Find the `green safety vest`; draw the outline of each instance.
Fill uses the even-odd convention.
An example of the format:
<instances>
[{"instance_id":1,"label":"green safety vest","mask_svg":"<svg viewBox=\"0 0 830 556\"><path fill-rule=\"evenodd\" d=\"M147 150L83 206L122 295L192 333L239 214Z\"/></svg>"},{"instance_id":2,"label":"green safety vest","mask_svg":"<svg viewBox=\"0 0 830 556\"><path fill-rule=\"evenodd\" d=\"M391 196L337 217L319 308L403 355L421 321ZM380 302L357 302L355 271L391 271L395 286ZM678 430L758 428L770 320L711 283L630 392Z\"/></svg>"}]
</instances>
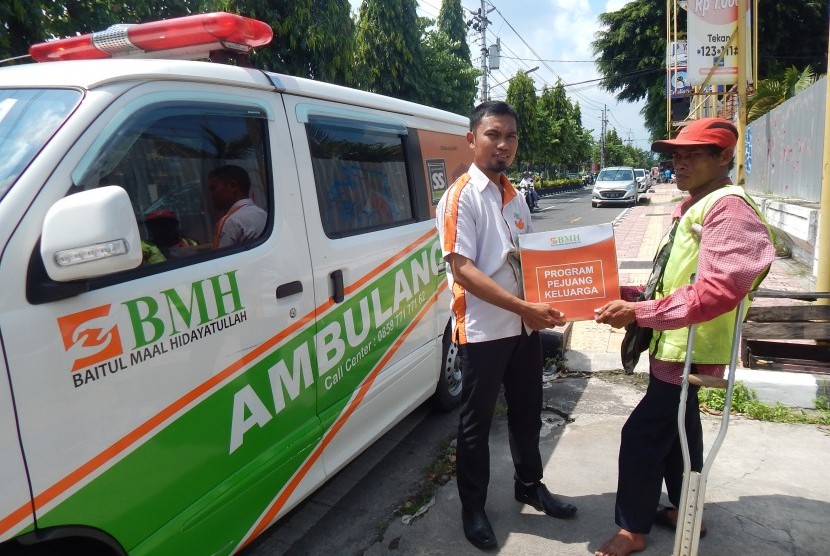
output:
<instances>
[{"instance_id":1,"label":"green safety vest","mask_svg":"<svg viewBox=\"0 0 830 556\"><path fill-rule=\"evenodd\" d=\"M699 253L699 237L692 230L693 223L702 226L704 219L715 202L728 195L736 195L745 200L754 210L766 227L771 238L770 229L757 206L745 192L743 188L738 186L724 186L705 196L692 205L680 219L662 279L662 287L658 287L654 296L656 300L670 295L681 287L688 285L692 282L692 276L696 273ZM695 331L692 355L692 362L700 364L730 364L732 343L736 327L736 308L711 320L697 325ZM654 357L660 360L678 362L685 362L689 327L678 329L653 332L649 350ZM756 278L752 288L754 292L767 274L766 270ZM748 300L744 305L744 312L741 316L741 323L749 307Z\"/></svg>"}]
</instances>

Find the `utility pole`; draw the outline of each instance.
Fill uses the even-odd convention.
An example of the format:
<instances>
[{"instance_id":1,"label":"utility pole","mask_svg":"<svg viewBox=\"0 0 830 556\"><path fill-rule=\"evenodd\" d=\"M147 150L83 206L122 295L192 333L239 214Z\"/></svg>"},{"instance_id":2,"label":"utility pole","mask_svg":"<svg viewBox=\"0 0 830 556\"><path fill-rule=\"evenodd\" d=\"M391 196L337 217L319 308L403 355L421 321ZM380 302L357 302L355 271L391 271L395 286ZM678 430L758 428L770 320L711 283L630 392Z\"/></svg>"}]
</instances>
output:
<instances>
[{"instance_id":1,"label":"utility pole","mask_svg":"<svg viewBox=\"0 0 830 556\"><path fill-rule=\"evenodd\" d=\"M486 18L487 11L485 5L485 0L481 0L481 7L467 23L468 25L481 34L481 67L482 75L481 80L480 101L483 102L489 100L488 79L488 67L489 49L487 45L486 32L487 27L491 22Z\"/></svg>"},{"instance_id":2,"label":"utility pole","mask_svg":"<svg viewBox=\"0 0 830 556\"><path fill-rule=\"evenodd\" d=\"M817 252L816 256L818 273L817 272L816 291L830 291L830 79L828 79L825 94L824 150L823 151L822 182L819 225L817 243ZM830 304L830 299L823 299L818 302L824 305ZM830 54L830 43L828 43L828 51Z\"/></svg>"},{"instance_id":3,"label":"utility pole","mask_svg":"<svg viewBox=\"0 0 830 556\"><path fill-rule=\"evenodd\" d=\"M600 152L600 170L606 166L606 135L607 117L606 115L607 105L603 105L603 110L601 124Z\"/></svg>"},{"instance_id":4,"label":"utility pole","mask_svg":"<svg viewBox=\"0 0 830 556\"><path fill-rule=\"evenodd\" d=\"M738 52L737 61L738 73L737 77L738 107L737 129L739 134L735 156L736 166L736 183L741 186L745 186L745 174L746 149L745 142L746 135L747 97L747 69L746 59L747 45L746 14L747 0L738 0L737 5L738 12L737 17L737 44ZM751 18L757 18L759 14L753 13Z\"/></svg>"}]
</instances>

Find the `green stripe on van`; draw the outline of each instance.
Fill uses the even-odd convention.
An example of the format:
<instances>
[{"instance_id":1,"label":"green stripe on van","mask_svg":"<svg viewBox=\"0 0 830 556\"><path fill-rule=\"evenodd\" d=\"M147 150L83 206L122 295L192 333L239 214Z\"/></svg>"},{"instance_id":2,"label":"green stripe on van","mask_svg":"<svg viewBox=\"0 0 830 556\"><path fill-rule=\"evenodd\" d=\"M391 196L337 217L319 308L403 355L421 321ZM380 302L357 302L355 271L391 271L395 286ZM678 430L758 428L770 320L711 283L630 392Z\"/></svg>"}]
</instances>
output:
<instances>
[{"instance_id":1,"label":"green stripe on van","mask_svg":"<svg viewBox=\"0 0 830 556\"><path fill-rule=\"evenodd\" d=\"M425 305L432 303L439 283L438 266L442 254L435 236L341 303L334 306L313 325L300 331L238 376L197 404L37 520L39 528L68 524L94 526L114 536L133 554L230 554L317 445L330 422L322 425L317 415L325 407L327 414L340 414L353 394Z\"/></svg>"}]
</instances>

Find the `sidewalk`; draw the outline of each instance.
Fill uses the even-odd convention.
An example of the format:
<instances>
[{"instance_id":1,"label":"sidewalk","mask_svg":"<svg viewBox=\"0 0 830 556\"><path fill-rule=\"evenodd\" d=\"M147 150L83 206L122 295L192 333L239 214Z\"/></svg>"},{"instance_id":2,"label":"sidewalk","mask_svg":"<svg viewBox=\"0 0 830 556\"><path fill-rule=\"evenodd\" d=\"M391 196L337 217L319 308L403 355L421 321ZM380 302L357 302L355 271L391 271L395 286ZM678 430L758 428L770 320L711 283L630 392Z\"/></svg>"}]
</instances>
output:
<instances>
[{"instance_id":1,"label":"sidewalk","mask_svg":"<svg viewBox=\"0 0 830 556\"><path fill-rule=\"evenodd\" d=\"M652 260L662 236L671 224L671 213L683 194L672 184L658 184L647 197L648 201L628 210L615 224L615 233L620 285L638 285L646 283L651 268ZM566 354L569 369L576 371L595 371L621 369L620 347L625 331L589 321L574 322L567 336ZM755 391L760 399L770 402L779 402L792 407L814 408L814 402L821 385L814 374L747 369L739 367L736 371L736 379ZM808 269L793 259L776 259L761 287L766 289L805 292L816 290ZM645 353L634 372L648 372L648 358ZM774 303L781 300L757 299L754 304Z\"/></svg>"}]
</instances>

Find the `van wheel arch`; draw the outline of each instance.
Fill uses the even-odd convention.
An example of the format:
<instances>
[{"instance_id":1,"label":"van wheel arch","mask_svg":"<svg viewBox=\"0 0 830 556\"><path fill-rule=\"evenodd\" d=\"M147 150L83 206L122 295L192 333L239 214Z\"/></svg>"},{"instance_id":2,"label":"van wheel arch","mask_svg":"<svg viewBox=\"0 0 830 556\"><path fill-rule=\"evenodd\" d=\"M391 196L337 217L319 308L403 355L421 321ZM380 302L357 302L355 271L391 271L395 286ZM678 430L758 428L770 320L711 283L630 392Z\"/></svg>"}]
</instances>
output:
<instances>
[{"instance_id":1,"label":"van wheel arch","mask_svg":"<svg viewBox=\"0 0 830 556\"><path fill-rule=\"evenodd\" d=\"M461 402L462 379L460 358L458 351L458 345L452 340L452 320L450 319L445 329L442 340L442 346L441 367L438 381L433 398L434 406L443 411L449 411L459 406Z\"/></svg>"},{"instance_id":2,"label":"van wheel arch","mask_svg":"<svg viewBox=\"0 0 830 556\"><path fill-rule=\"evenodd\" d=\"M87 556L127 556L127 553L114 538L98 529L80 526L70 526L68 527L57 527L41 529L18 537L0 545L0 555L5 556L76 556L80 554Z\"/></svg>"}]
</instances>

